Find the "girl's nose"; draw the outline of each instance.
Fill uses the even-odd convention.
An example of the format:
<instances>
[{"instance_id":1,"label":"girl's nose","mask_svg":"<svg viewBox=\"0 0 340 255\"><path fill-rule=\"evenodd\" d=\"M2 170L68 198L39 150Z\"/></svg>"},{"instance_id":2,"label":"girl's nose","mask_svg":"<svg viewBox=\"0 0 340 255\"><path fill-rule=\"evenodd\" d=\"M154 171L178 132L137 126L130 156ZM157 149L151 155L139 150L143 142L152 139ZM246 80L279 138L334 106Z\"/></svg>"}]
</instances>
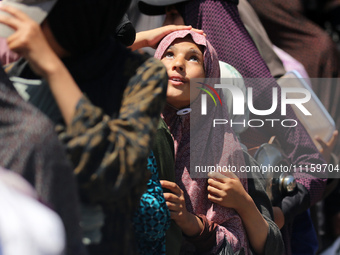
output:
<instances>
[{"instance_id":1,"label":"girl's nose","mask_svg":"<svg viewBox=\"0 0 340 255\"><path fill-rule=\"evenodd\" d=\"M184 71L185 69L185 62L183 57L180 56L178 57L174 60L173 69L174 70L180 71Z\"/></svg>"}]
</instances>

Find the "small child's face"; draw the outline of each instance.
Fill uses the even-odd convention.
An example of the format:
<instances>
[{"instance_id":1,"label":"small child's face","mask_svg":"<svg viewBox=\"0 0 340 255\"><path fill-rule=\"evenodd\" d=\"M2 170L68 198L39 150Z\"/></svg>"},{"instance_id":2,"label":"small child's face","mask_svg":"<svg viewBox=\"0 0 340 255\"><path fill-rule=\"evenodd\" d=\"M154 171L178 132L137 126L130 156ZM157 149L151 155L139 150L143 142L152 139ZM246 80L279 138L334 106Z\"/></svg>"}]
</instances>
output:
<instances>
[{"instance_id":1,"label":"small child's face","mask_svg":"<svg viewBox=\"0 0 340 255\"><path fill-rule=\"evenodd\" d=\"M195 78L205 78L205 73L203 64L204 62L203 56L202 49L191 40L191 38L185 38L181 39L176 39L169 47L164 53L161 60L167 69L168 77L169 75L167 94L167 102L177 108L180 109L189 105L190 103L190 79ZM197 97L200 91L197 88Z\"/></svg>"}]
</instances>

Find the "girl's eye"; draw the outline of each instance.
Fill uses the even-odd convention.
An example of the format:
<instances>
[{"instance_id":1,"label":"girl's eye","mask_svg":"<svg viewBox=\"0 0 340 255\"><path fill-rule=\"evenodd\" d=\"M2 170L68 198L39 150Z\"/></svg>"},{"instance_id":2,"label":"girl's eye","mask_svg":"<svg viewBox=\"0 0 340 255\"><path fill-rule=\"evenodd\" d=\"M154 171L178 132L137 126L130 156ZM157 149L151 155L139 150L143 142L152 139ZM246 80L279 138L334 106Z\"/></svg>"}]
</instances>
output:
<instances>
[{"instance_id":1,"label":"girl's eye","mask_svg":"<svg viewBox=\"0 0 340 255\"><path fill-rule=\"evenodd\" d=\"M198 62L199 60L197 56L192 56L188 59L191 61L193 61Z\"/></svg>"},{"instance_id":2,"label":"girl's eye","mask_svg":"<svg viewBox=\"0 0 340 255\"><path fill-rule=\"evenodd\" d=\"M170 58L171 58L175 55L171 52L166 52L165 55L165 57Z\"/></svg>"}]
</instances>

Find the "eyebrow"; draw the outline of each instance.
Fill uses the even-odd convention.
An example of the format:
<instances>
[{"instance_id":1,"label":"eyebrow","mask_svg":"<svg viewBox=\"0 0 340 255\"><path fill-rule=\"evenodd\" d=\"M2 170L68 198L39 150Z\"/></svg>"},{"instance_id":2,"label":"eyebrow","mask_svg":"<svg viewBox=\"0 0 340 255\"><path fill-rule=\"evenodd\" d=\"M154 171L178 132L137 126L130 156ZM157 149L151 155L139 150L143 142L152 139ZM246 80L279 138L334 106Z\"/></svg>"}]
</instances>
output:
<instances>
[{"instance_id":1,"label":"eyebrow","mask_svg":"<svg viewBox=\"0 0 340 255\"><path fill-rule=\"evenodd\" d=\"M194 53L198 55L202 55L203 56L202 52L195 49L190 49L190 52Z\"/></svg>"},{"instance_id":2,"label":"eyebrow","mask_svg":"<svg viewBox=\"0 0 340 255\"><path fill-rule=\"evenodd\" d=\"M196 55L204 57L203 56L203 55L202 51L194 49L189 49L190 53L192 53ZM174 45L170 45L165 51L166 52L168 50L172 49L176 49L178 48Z\"/></svg>"},{"instance_id":3,"label":"eyebrow","mask_svg":"<svg viewBox=\"0 0 340 255\"><path fill-rule=\"evenodd\" d=\"M175 49L177 48L173 45L170 45L166 50L172 49L175 48Z\"/></svg>"}]
</instances>

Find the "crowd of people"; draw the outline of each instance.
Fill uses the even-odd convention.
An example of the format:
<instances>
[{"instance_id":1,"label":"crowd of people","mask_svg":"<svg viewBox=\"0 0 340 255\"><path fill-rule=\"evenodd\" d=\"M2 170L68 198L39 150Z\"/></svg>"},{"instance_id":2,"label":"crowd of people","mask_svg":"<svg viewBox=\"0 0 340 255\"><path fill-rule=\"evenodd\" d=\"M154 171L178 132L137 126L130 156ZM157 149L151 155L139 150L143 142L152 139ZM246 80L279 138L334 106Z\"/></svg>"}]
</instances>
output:
<instances>
[{"instance_id":1,"label":"crowd of people","mask_svg":"<svg viewBox=\"0 0 340 255\"><path fill-rule=\"evenodd\" d=\"M201 254L236 255L263 254L267 255L340 254L340 214L339 153L338 130L340 126L340 89L338 84L340 54L335 36L340 8L340 1L328 0L326 4L315 0L323 15L311 15L311 6L300 0L284 3L273 0L190 0L100 0L0 0L0 151L0 203L4 213L0 213L0 254L7 255L62 255L150 254L155 255ZM330 132L313 137L290 104L284 105L280 84L290 70L310 84L335 122ZM146 16L156 16L165 21L158 28L149 23L142 32L135 29ZM288 173L264 174L264 167L283 167L284 162L290 167ZM328 18L332 25L332 34L328 34L322 25ZM196 168L206 169L212 166L217 170L196 172ZM231 84L228 89L215 85L224 82ZM275 152L281 156L280 161L271 161ZM216 120L223 117L224 125L215 125ZM150 55L145 48L154 48L154 54ZM319 165L324 171L310 171ZM268 154L264 160L261 156L264 151ZM260 171L239 171L246 168ZM312 18L318 16L319 26ZM285 125L288 120L296 125Z\"/></svg>"}]
</instances>

